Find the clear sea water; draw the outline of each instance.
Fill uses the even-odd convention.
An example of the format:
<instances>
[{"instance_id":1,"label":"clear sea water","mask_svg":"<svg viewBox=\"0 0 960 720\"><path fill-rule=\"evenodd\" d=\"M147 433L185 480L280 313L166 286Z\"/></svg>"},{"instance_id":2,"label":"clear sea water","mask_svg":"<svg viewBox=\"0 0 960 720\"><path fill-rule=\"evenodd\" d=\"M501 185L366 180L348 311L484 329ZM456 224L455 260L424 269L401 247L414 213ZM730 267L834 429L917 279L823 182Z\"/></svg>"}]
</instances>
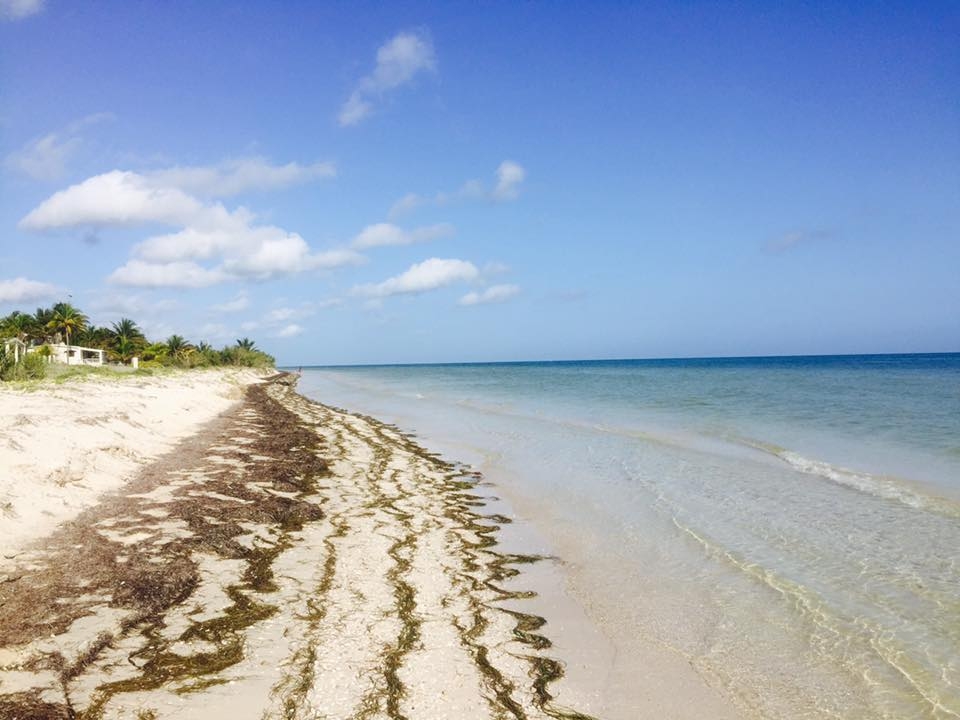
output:
<instances>
[{"instance_id":1,"label":"clear sea water","mask_svg":"<svg viewBox=\"0 0 960 720\"><path fill-rule=\"evenodd\" d=\"M596 616L617 626L627 652L631 637L642 637L683 654L701 675L736 701L746 716L780 718L960 718L960 354L559 362L307 368L299 385L302 392L322 402L374 415L416 433L423 443L478 466L539 524L571 569L573 589Z\"/></svg>"}]
</instances>

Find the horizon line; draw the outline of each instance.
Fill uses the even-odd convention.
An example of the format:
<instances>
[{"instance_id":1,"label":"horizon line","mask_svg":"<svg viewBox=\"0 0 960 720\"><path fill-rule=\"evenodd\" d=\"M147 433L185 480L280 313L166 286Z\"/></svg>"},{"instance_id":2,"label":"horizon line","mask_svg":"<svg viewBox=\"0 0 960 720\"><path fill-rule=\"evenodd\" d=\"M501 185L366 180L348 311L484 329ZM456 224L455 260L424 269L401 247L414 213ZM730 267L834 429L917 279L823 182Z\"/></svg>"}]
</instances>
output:
<instances>
[{"instance_id":1,"label":"horizon line","mask_svg":"<svg viewBox=\"0 0 960 720\"><path fill-rule=\"evenodd\" d=\"M771 355L745 355L637 357L579 358L553 359L458 361L424 362L380 362L324 364L278 364L277 368L338 368L383 367L451 366L464 365L508 365L552 363L558 364L588 362L664 362L686 360L748 360L806 358L902 357L911 356L927 356L960 355L960 350L945 351L860 353L828 353Z\"/></svg>"}]
</instances>

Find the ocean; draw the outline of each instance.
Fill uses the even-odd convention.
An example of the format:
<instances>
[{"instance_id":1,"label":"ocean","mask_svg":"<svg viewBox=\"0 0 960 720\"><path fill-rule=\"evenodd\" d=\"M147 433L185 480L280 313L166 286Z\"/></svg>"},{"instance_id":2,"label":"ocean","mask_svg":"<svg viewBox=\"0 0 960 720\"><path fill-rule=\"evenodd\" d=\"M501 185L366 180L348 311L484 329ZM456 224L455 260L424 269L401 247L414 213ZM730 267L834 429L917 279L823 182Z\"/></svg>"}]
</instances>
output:
<instances>
[{"instance_id":1,"label":"ocean","mask_svg":"<svg viewBox=\"0 0 960 720\"><path fill-rule=\"evenodd\" d=\"M299 390L313 399L394 422L446 456L473 464L534 522L569 567L571 590L596 618L616 629L626 652L633 636L680 653L707 681L733 699L747 718L960 718L960 354L893 355L594 361L305 368Z\"/></svg>"}]
</instances>

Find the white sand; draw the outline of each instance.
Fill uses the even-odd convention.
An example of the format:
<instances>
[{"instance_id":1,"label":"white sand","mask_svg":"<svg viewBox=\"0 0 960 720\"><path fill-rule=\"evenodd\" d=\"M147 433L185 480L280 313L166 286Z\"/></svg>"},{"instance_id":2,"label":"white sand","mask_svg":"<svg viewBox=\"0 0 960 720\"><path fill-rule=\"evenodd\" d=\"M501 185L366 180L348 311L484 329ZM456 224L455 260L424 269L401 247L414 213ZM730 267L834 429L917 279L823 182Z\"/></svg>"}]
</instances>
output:
<instances>
[{"instance_id":1,"label":"white sand","mask_svg":"<svg viewBox=\"0 0 960 720\"><path fill-rule=\"evenodd\" d=\"M25 544L48 534L58 525L94 504L103 493L119 488L140 469L241 399L244 386L262 379L264 373L251 370L217 369L149 377L119 376L115 378L82 379L25 390L0 386L0 552L9 557Z\"/></svg>"},{"instance_id":2,"label":"white sand","mask_svg":"<svg viewBox=\"0 0 960 720\"><path fill-rule=\"evenodd\" d=\"M460 496L457 471L434 460L394 429L367 418L312 404L279 384L266 391L316 433L328 468L309 495L287 492L260 480L261 457L249 446L276 427L245 405L228 427L230 447L213 444L192 464L169 463L152 492L126 491L128 507L95 523L95 532L117 550L118 566L137 554L148 562L168 563L167 544L194 533L173 511L184 498L197 499L215 516L253 501L232 494L223 477L242 480L235 486L270 497L294 497L322 508L322 516L290 532L269 521L239 523L245 532L232 540L247 549L280 547L271 567L274 588L257 591L245 584L246 560L194 551L199 583L185 602L167 607L149 634L103 590L91 591L84 576L77 575L76 594L64 593L56 603L83 603L86 612L64 630L36 635L23 644L0 647L0 698L31 692L44 702L68 704L104 718L376 718L407 717L421 720L570 717L564 707L604 718L733 718L739 715L678 656L652 646L630 678L616 676L612 642L563 591L562 564L526 564L516 578L497 577L501 550L486 549L481 534L488 525L470 510L473 491ZM9 510L0 523L0 547L17 569L10 583L28 583L53 550L39 545L18 556L9 549L44 535L131 478L144 465L240 399L243 387L260 379L255 373L209 372L143 380L79 383L29 392L0 391L0 500ZM173 669L163 684L110 690L111 683L138 678L147 659L166 652L199 664L232 643L243 649L239 660L196 676ZM272 605L276 612L223 635L223 647L189 632L210 623L230 624L239 591L246 600ZM517 637L518 618L501 609L546 615L545 633L558 641L553 648L537 649ZM534 684L539 660L553 657L567 663L568 676L548 685L557 702L537 700ZM55 656L82 669L64 678L49 661ZM532 541L519 526L512 552L521 552ZM507 597L505 591L545 590L540 598ZM81 659L104 636L110 641L81 664Z\"/></svg>"}]
</instances>

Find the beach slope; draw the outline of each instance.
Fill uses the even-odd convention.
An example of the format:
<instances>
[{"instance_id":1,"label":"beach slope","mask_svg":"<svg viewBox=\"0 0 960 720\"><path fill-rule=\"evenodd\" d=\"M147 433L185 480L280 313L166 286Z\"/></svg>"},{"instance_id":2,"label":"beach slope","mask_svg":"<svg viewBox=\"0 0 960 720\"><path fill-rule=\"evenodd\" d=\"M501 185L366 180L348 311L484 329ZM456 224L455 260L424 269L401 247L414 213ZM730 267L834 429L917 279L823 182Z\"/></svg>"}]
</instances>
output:
<instances>
[{"instance_id":1,"label":"beach slope","mask_svg":"<svg viewBox=\"0 0 960 720\"><path fill-rule=\"evenodd\" d=\"M262 383L242 383L242 397L127 482L97 500L48 535L5 555L0 588L0 717L101 718L587 718L554 702L550 685L562 675L562 665L551 657L542 618L516 609L524 595L510 579L538 557L499 552L494 536L506 518L486 514L472 472L433 456L395 428L364 417L313 403L294 393L291 376L280 375ZM34 457L22 441L12 457ZM94 469L103 451L89 452Z\"/></svg>"}]
</instances>

